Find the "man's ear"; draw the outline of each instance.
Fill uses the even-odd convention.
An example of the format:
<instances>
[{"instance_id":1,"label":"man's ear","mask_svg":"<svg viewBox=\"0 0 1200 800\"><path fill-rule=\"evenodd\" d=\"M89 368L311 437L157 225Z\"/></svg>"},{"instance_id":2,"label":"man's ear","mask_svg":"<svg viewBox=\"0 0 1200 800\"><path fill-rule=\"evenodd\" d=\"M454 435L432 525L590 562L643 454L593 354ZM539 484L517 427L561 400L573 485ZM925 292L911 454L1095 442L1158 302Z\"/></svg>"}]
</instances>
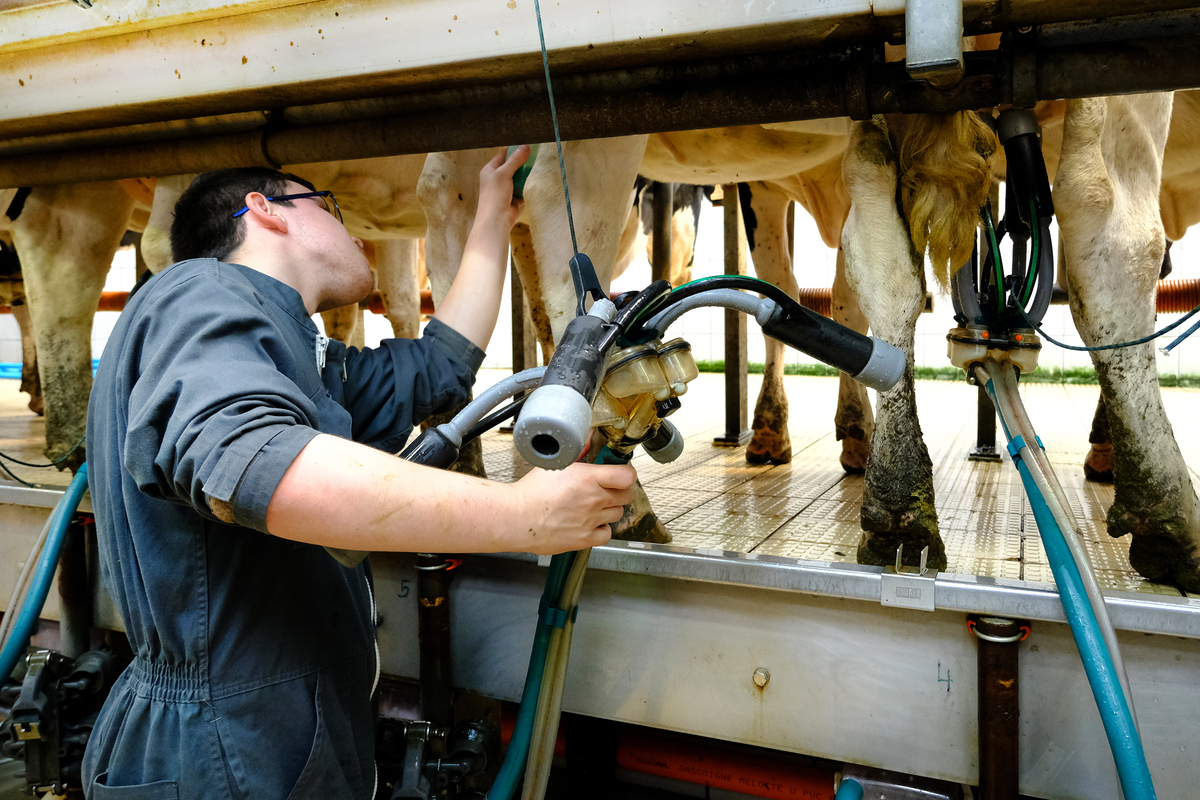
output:
<instances>
[{"instance_id":1,"label":"man's ear","mask_svg":"<svg viewBox=\"0 0 1200 800\"><path fill-rule=\"evenodd\" d=\"M248 223L273 231L286 234L288 229L286 220L263 194L259 192L251 192L246 195L245 203L248 210L244 216Z\"/></svg>"}]
</instances>

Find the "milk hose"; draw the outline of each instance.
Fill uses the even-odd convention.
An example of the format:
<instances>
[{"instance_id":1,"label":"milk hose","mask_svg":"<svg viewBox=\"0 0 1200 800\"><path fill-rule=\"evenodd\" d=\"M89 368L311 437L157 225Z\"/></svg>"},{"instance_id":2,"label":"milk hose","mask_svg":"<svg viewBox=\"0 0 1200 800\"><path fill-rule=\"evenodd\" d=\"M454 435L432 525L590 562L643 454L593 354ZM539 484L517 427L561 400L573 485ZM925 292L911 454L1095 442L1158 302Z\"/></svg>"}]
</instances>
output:
<instances>
[{"instance_id":1,"label":"milk hose","mask_svg":"<svg viewBox=\"0 0 1200 800\"><path fill-rule=\"evenodd\" d=\"M31 580L29 593L19 608L11 606L6 610L5 617L6 621L11 617L16 619L0 652L0 680L8 678L27 647L50 588L68 526L87 486L87 466L85 461L80 467L53 511L47 524L47 534Z\"/></svg>"},{"instance_id":2,"label":"milk hose","mask_svg":"<svg viewBox=\"0 0 1200 800\"><path fill-rule=\"evenodd\" d=\"M993 398L995 405L1004 404L1004 409L1000 415L1008 438L1012 439L1010 427L1023 437L1023 441L1038 443L1038 447L1030 447L1028 453L1037 467L1030 473L1050 511L1059 524L1060 530L1080 573L1084 588L1120 682L1136 726L1137 717L1128 678L1114 628L1108 614L1106 602L1075 524L1066 495L1058 481L1049 479L1053 471L1026 411L1019 399L1016 375L1010 363L1000 363L994 368L993 382L997 376L1003 391Z\"/></svg>"},{"instance_id":3,"label":"milk hose","mask_svg":"<svg viewBox=\"0 0 1200 800\"><path fill-rule=\"evenodd\" d=\"M486 795L487 800L511 800L519 781L528 754L538 699L540 695L554 622L551 618L561 595L576 554L572 552L553 556L541 602L541 612L535 636L521 702L508 748L496 779Z\"/></svg>"},{"instance_id":4,"label":"milk hose","mask_svg":"<svg viewBox=\"0 0 1200 800\"><path fill-rule=\"evenodd\" d=\"M991 358L974 372L996 404L1019 472L1023 480L1072 633L1077 645L1110 744L1124 796L1129 800L1151 800L1156 797L1141 740L1094 612L1087 600L1080 571L1088 568L1086 563L1076 565L1061 529L1034 475L1042 469L1035 459L1025 458L1032 450L1021 433L1014 437L1009 427L1013 406L1019 405L1019 397L1014 399L1007 381L997 388L992 377L994 371L1003 381L1003 373Z\"/></svg>"},{"instance_id":5,"label":"milk hose","mask_svg":"<svg viewBox=\"0 0 1200 800\"><path fill-rule=\"evenodd\" d=\"M850 778L843 778L836 793L834 800L862 800L864 796L864 790L862 785L857 780Z\"/></svg>"}]
</instances>

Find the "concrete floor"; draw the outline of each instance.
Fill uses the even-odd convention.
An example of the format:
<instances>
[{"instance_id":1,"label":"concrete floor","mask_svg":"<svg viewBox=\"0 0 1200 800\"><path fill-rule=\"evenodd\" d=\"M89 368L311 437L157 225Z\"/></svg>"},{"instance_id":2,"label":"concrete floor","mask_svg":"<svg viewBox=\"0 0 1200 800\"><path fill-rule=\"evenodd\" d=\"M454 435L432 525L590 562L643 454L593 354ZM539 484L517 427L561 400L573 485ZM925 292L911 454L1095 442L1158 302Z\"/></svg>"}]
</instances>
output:
<instances>
[{"instance_id":1,"label":"concrete floor","mask_svg":"<svg viewBox=\"0 0 1200 800\"><path fill-rule=\"evenodd\" d=\"M864 480L841 471L832 425L838 385L834 378L788 377L785 381L791 404L789 426L795 458L791 464L771 467L746 464L743 448L714 447L713 438L724 431L723 376L702 373L682 398L683 406L672 419L688 441L683 456L672 464L658 464L641 453L633 461L652 504L680 547L762 553L795 558L853 562L859 535L858 515ZM976 389L960 382L921 381L916 384L919 414L935 472L935 497L951 572L1053 583L1017 472L1006 455L1001 463L971 462L965 457L975 439ZM1128 538L1108 538L1103 516L1112 499L1112 487L1084 481L1081 464L1088 448L1087 436L1099 389L1095 386L1031 384L1023 386L1023 399L1080 522L1095 569L1103 585L1115 589L1179 595L1177 588L1148 583L1128 567ZM14 380L0 380L0 451L29 462L46 463L41 450L45 422L28 411ZM1163 397L1195 486L1200 485L1200 425L1188 421L1200 417L1200 389L1164 389ZM530 469L513 449L509 435L493 432L484 437L485 461L490 478L513 481ZM20 479L46 486L65 486L70 475L53 470L9 465ZM488 386L506 373L499 370L483 370L476 388ZM761 378L751 375L750 397L755 398Z\"/></svg>"}]
</instances>

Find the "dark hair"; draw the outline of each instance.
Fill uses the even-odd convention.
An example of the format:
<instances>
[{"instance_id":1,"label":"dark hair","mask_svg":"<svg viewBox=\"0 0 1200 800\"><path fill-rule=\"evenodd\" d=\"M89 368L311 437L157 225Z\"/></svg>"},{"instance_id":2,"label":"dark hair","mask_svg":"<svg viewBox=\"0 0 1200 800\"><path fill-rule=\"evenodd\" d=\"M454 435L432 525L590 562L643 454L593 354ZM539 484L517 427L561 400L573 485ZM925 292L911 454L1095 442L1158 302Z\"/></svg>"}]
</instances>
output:
<instances>
[{"instance_id":1,"label":"dark hair","mask_svg":"<svg viewBox=\"0 0 1200 800\"><path fill-rule=\"evenodd\" d=\"M233 215L244 206L246 194L257 191L269 197L288 194L286 183L290 181L315 190L310 182L291 174L260 167L217 170L200 174L192 182L175 205L170 237L173 260L180 261L196 258L224 259L241 245L245 238L244 216L234 219ZM290 206L292 201L280 201Z\"/></svg>"}]
</instances>

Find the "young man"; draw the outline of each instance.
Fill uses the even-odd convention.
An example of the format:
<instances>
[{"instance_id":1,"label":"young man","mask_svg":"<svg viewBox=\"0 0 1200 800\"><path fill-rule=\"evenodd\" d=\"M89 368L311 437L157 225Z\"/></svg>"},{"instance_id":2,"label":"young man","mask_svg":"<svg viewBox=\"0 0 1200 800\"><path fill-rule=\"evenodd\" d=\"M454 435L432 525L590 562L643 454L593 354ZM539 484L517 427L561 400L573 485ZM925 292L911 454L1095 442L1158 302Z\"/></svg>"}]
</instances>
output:
<instances>
[{"instance_id":1,"label":"young man","mask_svg":"<svg viewBox=\"0 0 1200 800\"><path fill-rule=\"evenodd\" d=\"M169 800L211 798L372 798L375 790L371 697L377 678L374 607L367 564L344 568L322 546L345 550L555 553L604 543L630 497L631 467L575 465L555 475L536 471L515 484L501 484L411 464L394 457L417 422L465 400L497 317L510 231L520 207L512 199L512 174L528 155L524 149L505 162L502 152L483 169L478 212L456 281L419 341L392 340L362 352L319 338L311 314L361 300L373 287L362 244L344 229L333 197L292 176L258 168L201 174L177 203L171 237L176 263L147 283L129 302L105 350L91 396L88 424L89 481L106 583L121 613L136 657L117 683L96 724L83 765L88 797Z\"/></svg>"}]
</instances>

